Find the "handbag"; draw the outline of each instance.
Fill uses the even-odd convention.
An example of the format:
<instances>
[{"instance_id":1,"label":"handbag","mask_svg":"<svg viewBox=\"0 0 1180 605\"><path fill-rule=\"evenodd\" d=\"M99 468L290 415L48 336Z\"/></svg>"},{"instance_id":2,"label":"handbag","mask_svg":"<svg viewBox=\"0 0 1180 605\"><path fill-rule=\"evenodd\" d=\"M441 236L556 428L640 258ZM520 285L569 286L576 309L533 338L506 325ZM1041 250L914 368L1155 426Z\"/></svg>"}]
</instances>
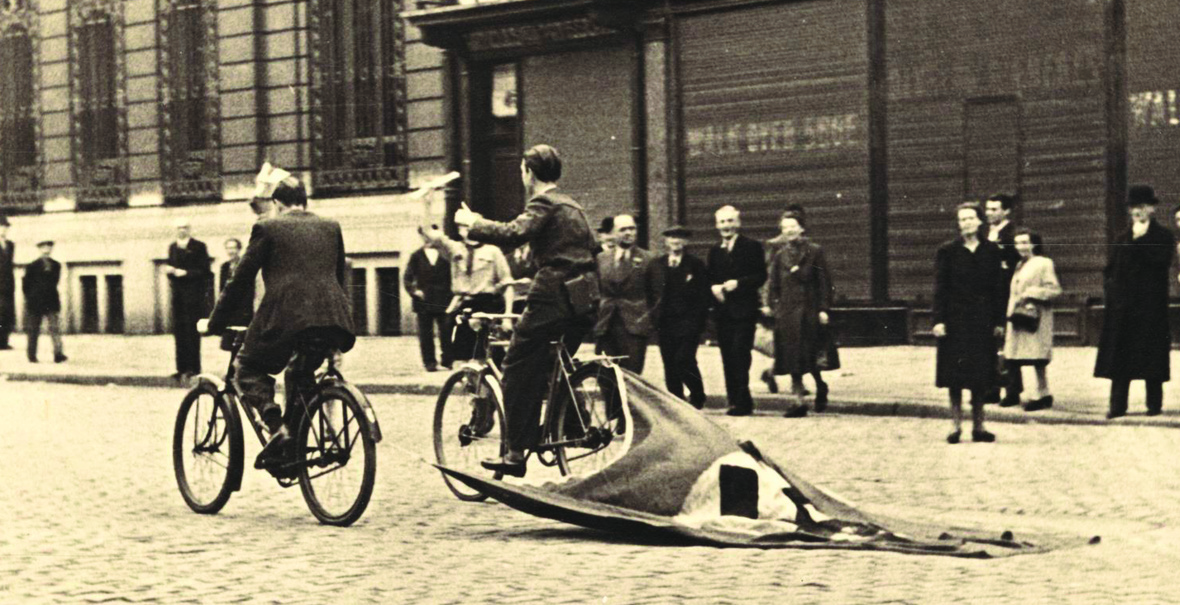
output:
<instances>
[{"instance_id":1,"label":"handbag","mask_svg":"<svg viewBox=\"0 0 1180 605\"><path fill-rule=\"evenodd\" d=\"M1031 332L1037 331L1040 322L1041 312L1040 308L1034 303L1027 302L1015 307L1012 313L1008 318L1014 329L1022 331Z\"/></svg>"}]
</instances>

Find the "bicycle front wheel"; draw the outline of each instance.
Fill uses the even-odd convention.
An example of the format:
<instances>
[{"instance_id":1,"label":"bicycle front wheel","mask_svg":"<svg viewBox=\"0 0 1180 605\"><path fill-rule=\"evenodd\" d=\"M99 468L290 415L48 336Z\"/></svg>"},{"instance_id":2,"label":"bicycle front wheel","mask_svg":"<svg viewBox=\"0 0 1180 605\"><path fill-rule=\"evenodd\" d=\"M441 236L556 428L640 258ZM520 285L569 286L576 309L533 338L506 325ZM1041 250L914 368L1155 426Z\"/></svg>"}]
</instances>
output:
<instances>
[{"instance_id":1,"label":"bicycle front wheel","mask_svg":"<svg viewBox=\"0 0 1180 605\"><path fill-rule=\"evenodd\" d=\"M313 515L323 524L348 527L361 517L369 503L375 483L376 463L376 451L369 420L358 402L346 389L330 386L320 390L300 423L295 442L299 449L299 481L302 494Z\"/></svg>"},{"instance_id":2,"label":"bicycle front wheel","mask_svg":"<svg viewBox=\"0 0 1180 605\"><path fill-rule=\"evenodd\" d=\"M599 471L621 456L629 449L631 440L631 414L621 377L615 367L596 363L590 363L581 367L570 376L569 385L559 384L558 391L552 398L552 404L556 406L547 431L556 454L559 469L563 475L584 475Z\"/></svg>"},{"instance_id":3,"label":"bicycle front wheel","mask_svg":"<svg viewBox=\"0 0 1180 605\"><path fill-rule=\"evenodd\" d=\"M473 370L463 370L450 376L443 387L435 407L433 427L433 439L436 458L439 465L479 476L490 474L480 464L481 459L502 456L506 448L503 442L504 416L500 390L497 383L492 377ZM483 501L488 497L443 473L445 484L455 496L464 501ZM502 477L502 473L493 473L495 480Z\"/></svg>"},{"instance_id":4,"label":"bicycle front wheel","mask_svg":"<svg viewBox=\"0 0 1180 605\"><path fill-rule=\"evenodd\" d=\"M173 463L178 487L185 502L194 511L201 514L214 514L220 511L240 483L244 458L242 428L239 420L226 400L212 385L202 383L190 390L182 401L176 418L173 440Z\"/></svg>"}]
</instances>

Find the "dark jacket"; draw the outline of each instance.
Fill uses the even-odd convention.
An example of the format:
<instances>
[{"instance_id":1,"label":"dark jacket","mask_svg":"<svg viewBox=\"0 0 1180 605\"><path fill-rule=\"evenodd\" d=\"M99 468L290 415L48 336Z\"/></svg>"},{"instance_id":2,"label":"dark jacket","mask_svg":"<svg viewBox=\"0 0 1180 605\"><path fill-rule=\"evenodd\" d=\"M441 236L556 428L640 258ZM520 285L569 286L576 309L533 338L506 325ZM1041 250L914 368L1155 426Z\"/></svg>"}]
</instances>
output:
<instances>
[{"instance_id":1,"label":"dark jacket","mask_svg":"<svg viewBox=\"0 0 1180 605\"><path fill-rule=\"evenodd\" d=\"M1109 248L1108 262L1104 270L1105 286L1105 310L1094 375L1098 377L1121 379L1140 379L1168 381L1170 377L1170 348L1171 344L1168 307L1169 274L1176 241L1171 232L1153 220L1142 238L1133 239L1130 229L1120 234Z\"/></svg>"},{"instance_id":2,"label":"dark jacket","mask_svg":"<svg viewBox=\"0 0 1180 605\"><path fill-rule=\"evenodd\" d=\"M254 291L254 284L252 283L243 303L236 313L232 314L229 321L230 325L239 326L248 326L253 318L253 305L255 296ZM235 272L235 267L233 261L227 261L222 263L219 269L219 290L224 290ZM240 268L241 260L240 256L237 264Z\"/></svg>"},{"instance_id":3,"label":"dark jacket","mask_svg":"<svg viewBox=\"0 0 1180 605\"><path fill-rule=\"evenodd\" d=\"M4 246L0 246L0 332L11 330L15 322L15 303L14 252L15 246L13 242L5 240Z\"/></svg>"},{"instance_id":4,"label":"dark jacket","mask_svg":"<svg viewBox=\"0 0 1180 605\"><path fill-rule=\"evenodd\" d=\"M1019 253L1015 247L1015 233L1017 226L1010 220L1000 231L997 243L1000 247L1003 276L1003 285L1005 300L1007 300L1012 278L1021 259ZM987 236L986 225L983 232L985 240Z\"/></svg>"},{"instance_id":5,"label":"dark jacket","mask_svg":"<svg viewBox=\"0 0 1180 605\"><path fill-rule=\"evenodd\" d=\"M637 246L632 246L629 262L621 263L616 261L617 250L600 252L597 256L597 268L600 282L601 296L599 311L594 333L599 336L606 334L613 320L617 316L622 321L627 333L636 336L647 336L652 330L647 299L647 268L654 254Z\"/></svg>"},{"instance_id":6,"label":"dark jacket","mask_svg":"<svg viewBox=\"0 0 1180 605\"><path fill-rule=\"evenodd\" d=\"M703 260L684 252L679 265L675 268L668 267L668 254L661 255L647 264L647 299L651 314L651 321L661 337L698 338L703 333L712 298L707 266Z\"/></svg>"},{"instance_id":7,"label":"dark jacket","mask_svg":"<svg viewBox=\"0 0 1180 605\"><path fill-rule=\"evenodd\" d=\"M26 266L24 275L22 279L22 290L25 296L25 308L27 313L44 314L59 312L61 308L59 293L57 287L60 279L61 267L59 262L51 258L39 258Z\"/></svg>"},{"instance_id":8,"label":"dark jacket","mask_svg":"<svg viewBox=\"0 0 1180 605\"><path fill-rule=\"evenodd\" d=\"M208 331L214 333L222 332L240 305L250 303L255 276L261 270L265 286L263 299L246 335L244 350L259 358L289 352L304 330L314 329L331 334L335 346L342 351L349 351L355 343L348 298L344 288L346 269L345 251L341 228L337 222L319 217L304 210L295 209L274 218L265 219L254 224L249 243L240 265L220 297L210 319Z\"/></svg>"},{"instance_id":9,"label":"dark jacket","mask_svg":"<svg viewBox=\"0 0 1180 605\"><path fill-rule=\"evenodd\" d=\"M732 279L738 280L738 287L733 291L725 293L725 303L719 303L712 299L715 313L730 319L745 319L754 320L758 316L760 304L759 289L767 278L767 268L763 248L759 242L739 234L731 252L726 252L719 243L711 248L708 254L708 268L710 285L721 284Z\"/></svg>"},{"instance_id":10,"label":"dark jacket","mask_svg":"<svg viewBox=\"0 0 1180 605\"><path fill-rule=\"evenodd\" d=\"M769 272L768 304L772 308L775 320L775 374L800 374L814 372L821 345L821 328L818 313L830 311L834 290L822 249L815 243L805 240L795 244L783 243L774 254Z\"/></svg>"},{"instance_id":11,"label":"dark jacket","mask_svg":"<svg viewBox=\"0 0 1180 605\"><path fill-rule=\"evenodd\" d=\"M591 252L598 243L581 206L570 197L554 191L532 197L526 204L524 211L511 222L505 223L482 219L471 226L468 237L473 240L509 247L515 247L529 242L538 271L526 298L530 304L537 302L557 303L564 295L563 282L580 274L594 275L595 260Z\"/></svg>"},{"instance_id":12,"label":"dark jacket","mask_svg":"<svg viewBox=\"0 0 1180 605\"><path fill-rule=\"evenodd\" d=\"M968 251L961 237L941 245L936 253L933 321L946 327L947 335L938 341L936 370L936 387L989 390L995 384L998 342L994 332L996 327L1004 326L1007 301L1004 296L1001 250L997 245L982 238L974 252Z\"/></svg>"},{"instance_id":13,"label":"dark jacket","mask_svg":"<svg viewBox=\"0 0 1180 605\"><path fill-rule=\"evenodd\" d=\"M167 265L187 271L185 276L168 275L172 290L172 307L175 321L185 321L194 322L207 315L212 273L211 266L212 260L204 243L192 237L184 249L174 241L169 245Z\"/></svg>"},{"instance_id":14,"label":"dark jacket","mask_svg":"<svg viewBox=\"0 0 1180 605\"><path fill-rule=\"evenodd\" d=\"M412 310L416 313L425 313L444 314L452 299L451 264L442 253L438 254L436 261L433 265L429 262L424 248L420 248L410 255L403 277L403 285L412 298ZM414 295L414 290L421 290L425 296L421 298Z\"/></svg>"}]
</instances>

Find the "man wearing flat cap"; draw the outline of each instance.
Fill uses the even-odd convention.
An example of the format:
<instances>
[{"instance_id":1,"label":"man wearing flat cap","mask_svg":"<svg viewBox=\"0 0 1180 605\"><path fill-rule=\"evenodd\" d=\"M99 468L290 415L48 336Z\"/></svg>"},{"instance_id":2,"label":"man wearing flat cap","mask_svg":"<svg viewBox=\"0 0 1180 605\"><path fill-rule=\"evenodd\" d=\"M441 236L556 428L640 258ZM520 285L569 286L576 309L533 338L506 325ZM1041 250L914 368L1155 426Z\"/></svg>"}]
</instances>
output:
<instances>
[{"instance_id":1,"label":"man wearing flat cap","mask_svg":"<svg viewBox=\"0 0 1180 605\"><path fill-rule=\"evenodd\" d=\"M60 280L61 266L59 262L51 258L54 244L53 240L45 240L37 244L41 256L27 265L22 280L22 290L25 297L25 328L27 336L27 358L31 362L36 364L38 343L42 321L47 320L48 328L53 344L55 364L66 361L60 329L60 311L61 307L58 286Z\"/></svg>"},{"instance_id":2,"label":"man wearing flat cap","mask_svg":"<svg viewBox=\"0 0 1180 605\"><path fill-rule=\"evenodd\" d=\"M9 344L9 337L14 327L15 319L15 311L14 248L14 243L7 239L7 234L10 224L6 216L0 213L0 350L7 350L12 348Z\"/></svg>"},{"instance_id":3,"label":"man wearing flat cap","mask_svg":"<svg viewBox=\"0 0 1180 605\"><path fill-rule=\"evenodd\" d=\"M1177 242L1172 233L1153 219L1153 211L1158 202L1152 188L1146 185L1132 185L1129 190L1128 203L1131 220L1130 228L1118 235L1109 247L1108 262L1104 270L1105 310L1094 375L1112 380L1107 419L1124 416L1127 411L1129 385L1132 380L1145 381L1147 415L1159 415L1162 408L1162 384L1170 379L1169 357L1171 344L1168 310L1169 273Z\"/></svg>"},{"instance_id":4,"label":"man wearing flat cap","mask_svg":"<svg viewBox=\"0 0 1180 605\"><path fill-rule=\"evenodd\" d=\"M672 394L685 400L684 389L688 390L687 401L698 409L703 408L706 398L696 356L701 336L704 332L711 299L706 263L684 250L692 234L684 226L673 226L663 232L667 252L649 263L647 271L647 298L653 325L657 331L658 345L663 363L666 388Z\"/></svg>"}]
</instances>

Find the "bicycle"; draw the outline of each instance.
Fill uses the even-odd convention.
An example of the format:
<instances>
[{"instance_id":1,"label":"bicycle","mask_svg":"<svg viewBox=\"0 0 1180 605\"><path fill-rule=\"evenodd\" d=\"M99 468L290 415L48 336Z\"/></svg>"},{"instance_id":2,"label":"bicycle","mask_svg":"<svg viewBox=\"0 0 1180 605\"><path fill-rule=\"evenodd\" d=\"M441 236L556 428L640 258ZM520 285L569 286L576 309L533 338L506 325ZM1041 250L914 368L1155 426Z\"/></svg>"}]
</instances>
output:
<instances>
[{"instance_id":1,"label":"bicycle","mask_svg":"<svg viewBox=\"0 0 1180 605\"><path fill-rule=\"evenodd\" d=\"M528 455L535 454L545 467L557 466L563 476L599 470L629 450L631 442L631 415L621 369L607 356L598 356L582 360L574 359L561 342L550 343L555 351L555 361L541 415L541 436L538 444ZM493 360L493 351L508 346L508 330L497 327L500 322L519 320L520 314L468 313L456 320L467 321L476 332L482 357L466 363L452 374L444 384L436 404L433 422L433 439L436 458L439 465L477 475L491 474L495 479L502 479L502 473L488 471L479 465L481 459L502 456L508 448L504 428L505 412L501 370ZM488 496L443 474L444 481L455 496L464 501L484 501Z\"/></svg>"},{"instance_id":2,"label":"bicycle","mask_svg":"<svg viewBox=\"0 0 1180 605\"><path fill-rule=\"evenodd\" d=\"M345 381L327 344L313 341L302 344L300 351L326 356L327 368L316 375L315 386L306 394L290 388L283 420L293 432L294 442L285 461L267 469L284 489L298 484L311 513L323 524L348 527L361 517L371 498L376 472L376 445L383 437L371 404L359 389ZM232 384L235 360L244 340L245 328L230 328L235 334L225 381L212 374L201 374L196 385L186 394L178 410L173 439L173 463L179 490L187 505L198 514L217 514L225 505L234 491L240 490L245 458L240 406L261 444L266 444L265 425L257 411L241 402Z\"/></svg>"}]
</instances>

